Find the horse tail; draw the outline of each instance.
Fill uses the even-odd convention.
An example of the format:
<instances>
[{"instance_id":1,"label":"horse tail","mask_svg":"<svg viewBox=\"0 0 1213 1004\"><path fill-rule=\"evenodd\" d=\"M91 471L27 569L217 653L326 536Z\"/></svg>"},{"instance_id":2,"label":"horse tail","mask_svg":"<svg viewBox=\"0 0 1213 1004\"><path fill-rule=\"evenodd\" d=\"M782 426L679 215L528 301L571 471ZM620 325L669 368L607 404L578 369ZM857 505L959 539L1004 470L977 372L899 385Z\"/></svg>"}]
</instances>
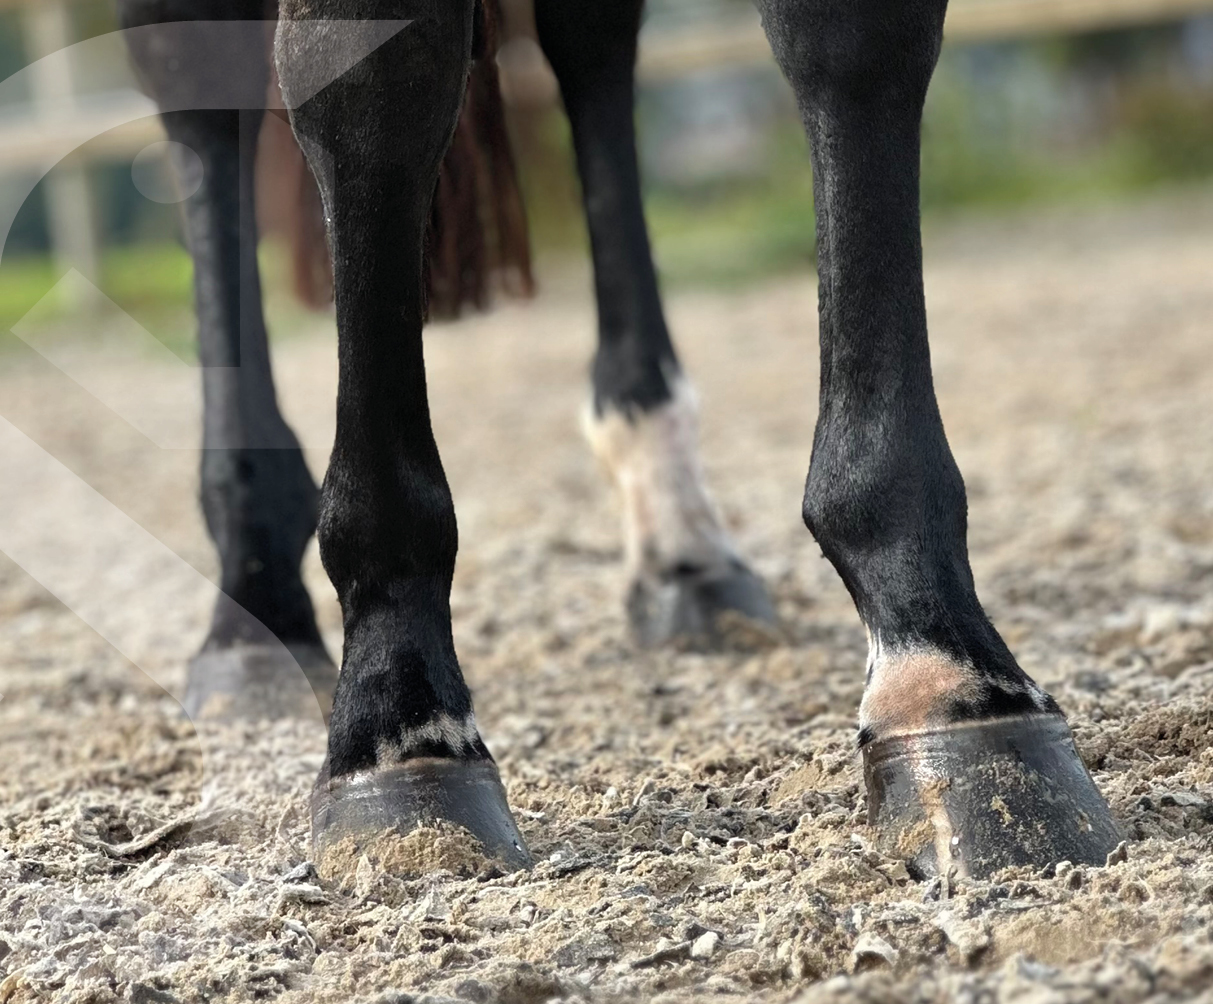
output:
<instances>
[{"instance_id":1,"label":"horse tail","mask_svg":"<svg viewBox=\"0 0 1213 1004\"><path fill-rule=\"evenodd\" d=\"M533 294L534 286L527 221L505 117L496 60L500 39L500 14L498 0L481 0L473 66L468 81L464 105L452 143L441 169L428 233L427 284L431 317L457 317L465 304L483 309L488 304L490 277L496 274L509 294L525 297Z\"/></svg>"},{"instance_id":2,"label":"horse tail","mask_svg":"<svg viewBox=\"0 0 1213 1004\"><path fill-rule=\"evenodd\" d=\"M507 294L528 298L535 288L526 215L507 128L496 61L501 29L498 0L480 0L473 61L461 114L436 187L426 239L425 284L429 317L457 318L465 307L487 308L494 279ZM333 291L332 269L320 197L313 177L282 116L270 115L262 134L259 151L258 206L263 231L283 235L290 250L292 284L297 298L318 310L331 303Z\"/></svg>"}]
</instances>

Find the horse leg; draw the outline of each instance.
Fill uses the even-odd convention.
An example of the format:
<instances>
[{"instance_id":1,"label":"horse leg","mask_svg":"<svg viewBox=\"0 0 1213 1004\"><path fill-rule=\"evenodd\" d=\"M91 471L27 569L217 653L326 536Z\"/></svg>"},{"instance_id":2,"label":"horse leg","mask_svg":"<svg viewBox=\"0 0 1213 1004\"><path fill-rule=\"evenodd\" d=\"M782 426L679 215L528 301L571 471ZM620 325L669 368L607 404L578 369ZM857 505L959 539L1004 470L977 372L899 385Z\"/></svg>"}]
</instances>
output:
<instances>
[{"instance_id":1,"label":"horse leg","mask_svg":"<svg viewBox=\"0 0 1213 1004\"><path fill-rule=\"evenodd\" d=\"M794 88L811 143L819 242L821 371L820 410L804 501L804 520L850 591L872 641L860 720L871 823L922 872L986 874L1002 866L1065 860L1102 864L1119 839L1106 806L1076 753L1070 732L1056 703L1021 669L978 602L967 555L965 486L948 446L933 388L923 290L918 191L920 114L941 41L946 0L759 0L766 30L782 68Z\"/></svg>"},{"instance_id":2,"label":"horse leg","mask_svg":"<svg viewBox=\"0 0 1213 1004\"><path fill-rule=\"evenodd\" d=\"M449 597L456 557L457 531L453 502L430 424L423 356L423 245L439 168L456 124L472 54L476 0L283 0L277 43L278 69L294 129L317 177L326 210L334 262L339 346L339 386L336 439L323 491L319 535L322 559L342 604L345 633L344 659L331 718L328 755L313 794L313 834L319 854L345 837L370 838L387 828L408 828L427 821L450 820L473 832L491 854L519 867L530 860L511 816L496 767L479 734L453 643ZM309 85L316 68L342 63L342 47L362 34L379 31L374 25L331 24L343 20L396 21L390 39L313 97Z\"/></svg>"},{"instance_id":3,"label":"horse leg","mask_svg":"<svg viewBox=\"0 0 1213 1004\"><path fill-rule=\"evenodd\" d=\"M695 395L680 365L665 320L642 205L634 123L634 66L643 0L536 0L535 11L540 42L557 76L571 127L591 240L599 325L599 344L592 371L593 398L586 422L590 441L620 490L624 507L626 556L631 579L626 605L633 634L644 645L679 638L718 642L726 611L770 625L776 616L762 583L739 558L706 487L699 460Z\"/></svg>"},{"instance_id":4,"label":"horse leg","mask_svg":"<svg viewBox=\"0 0 1213 1004\"><path fill-rule=\"evenodd\" d=\"M220 554L222 590L203 649L190 666L184 706L191 717L236 715L256 717L314 713L317 699L327 716L337 673L323 646L300 570L304 552L315 529L318 493L296 439L278 411L262 307L254 202L254 158L269 78L268 41L261 26L233 29L212 45L202 45L176 22L261 21L266 15L266 0L121 0L122 26L146 29L130 33L132 56L146 86L161 102L163 123L171 140L194 151L202 163L201 186L185 203L185 232L195 268L195 290L204 391L204 438L201 469L201 499L208 530ZM231 95L243 110L189 110L185 93Z\"/></svg>"}]
</instances>

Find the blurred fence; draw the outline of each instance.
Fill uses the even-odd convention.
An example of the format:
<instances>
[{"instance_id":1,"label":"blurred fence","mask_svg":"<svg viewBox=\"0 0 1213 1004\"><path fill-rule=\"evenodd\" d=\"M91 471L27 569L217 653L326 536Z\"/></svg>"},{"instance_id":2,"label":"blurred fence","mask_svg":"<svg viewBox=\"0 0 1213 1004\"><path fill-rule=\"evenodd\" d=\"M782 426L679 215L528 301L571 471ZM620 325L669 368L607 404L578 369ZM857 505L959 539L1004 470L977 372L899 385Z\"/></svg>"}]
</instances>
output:
<instances>
[{"instance_id":1,"label":"blurred fence","mask_svg":"<svg viewBox=\"0 0 1213 1004\"><path fill-rule=\"evenodd\" d=\"M149 101L137 91L129 74L97 78L65 51L77 37L72 10L85 0L0 0L0 14L18 17L25 57L32 61L27 100L0 110L0 178L19 172L46 172L53 151L78 150L47 176L47 212L51 241L56 257L91 275L96 272L98 237L87 175L88 160L125 161L162 136ZM946 27L947 42L979 41L1165 22L1212 10L1213 0L952 0ZM663 82L710 68L769 64L772 58L755 9L741 6L736 12L706 17L684 17L672 26L658 21L642 35L640 73L643 82ZM541 60L528 66L504 68L507 74L547 74ZM97 121L121 123L96 139ZM511 91L533 90L518 81ZM550 81L542 90L554 94Z\"/></svg>"},{"instance_id":2,"label":"blurred fence","mask_svg":"<svg viewBox=\"0 0 1213 1004\"><path fill-rule=\"evenodd\" d=\"M1170 21L1213 10L1213 0L951 0L945 28L945 43L1000 40L1046 33L1076 32ZM642 39L640 73L645 81L667 79L710 67L763 63L771 61L770 49L756 14L696 26L652 33Z\"/></svg>"}]
</instances>

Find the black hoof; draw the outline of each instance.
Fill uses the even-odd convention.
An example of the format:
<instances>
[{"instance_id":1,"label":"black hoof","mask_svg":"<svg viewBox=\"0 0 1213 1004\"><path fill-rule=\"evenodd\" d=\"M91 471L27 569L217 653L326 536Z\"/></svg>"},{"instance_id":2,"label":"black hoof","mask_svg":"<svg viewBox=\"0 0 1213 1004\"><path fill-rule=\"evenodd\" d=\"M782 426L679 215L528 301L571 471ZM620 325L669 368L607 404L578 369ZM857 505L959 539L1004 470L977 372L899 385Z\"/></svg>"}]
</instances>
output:
<instances>
[{"instance_id":1,"label":"black hoof","mask_svg":"<svg viewBox=\"0 0 1213 1004\"><path fill-rule=\"evenodd\" d=\"M294 717L313 718L319 713L327 724L331 712L338 671L323 647L254 644L204 651L191 660L182 706L192 721L264 720Z\"/></svg>"},{"instance_id":2,"label":"black hoof","mask_svg":"<svg viewBox=\"0 0 1213 1004\"><path fill-rule=\"evenodd\" d=\"M397 765L330 779L326 762L312 794L312 833L317 860L322 861L326 849L351 836L360 845L374 840L386 831L405 833L422 826L449 823L465 829L480 842L487 857L499 861L510 870L529 869L534 862L510 811L497 768L491 761L419 758Z\"/></svg>"},{"instance_id":3,"label":"black hoof","mask_svg":"<svg viewBox=\"0 0 1213 1004\"><path fill-rule=\"evenodd\" d=\"M878 741L863 749L870 824L876 828L883 851L906 860L911 871L921 877L943 873L982 878L1004 867L1022 865L1041 867L1064 860L1101 866L1122 839L1107 806L1077 752L1068 725L1058 716L1039 715L967 723Z\"/></svg>"},{"instance_id":4,"label":"black hoof","mask_svg":"<svg viewBox=\"0 0 1213 1004\"><path fill-rule=\"evenodd\" d=\"M779 641L776 612L762 581L742 563L735 562L722 569L679 567L657 576L643 574L633 582L625 604L634 639L642 646L653 646L680 641L717 647L736 641L743 644L759 640L768 643Z\"/></svg>"}]
</instances>

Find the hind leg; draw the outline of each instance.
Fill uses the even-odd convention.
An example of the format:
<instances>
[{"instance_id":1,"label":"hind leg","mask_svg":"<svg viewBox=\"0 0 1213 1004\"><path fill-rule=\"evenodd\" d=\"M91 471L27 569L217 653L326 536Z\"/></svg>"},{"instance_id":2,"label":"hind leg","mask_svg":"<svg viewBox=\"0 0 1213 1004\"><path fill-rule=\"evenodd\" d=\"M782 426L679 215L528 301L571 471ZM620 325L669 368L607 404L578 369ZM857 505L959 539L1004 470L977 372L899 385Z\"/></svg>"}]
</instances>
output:
<instances>
[{"instance_id":1,"label":"hind leg","mask_svg":"<svg viewBox=\"0 0 1213 1004\"><path fill-rule=\"evenodd\" d=\"M331 721L328 756L313 795L313 831L319 853L344 838L372 839L384 830L440 820L456 821L479 837L489 853L519 867L530 860L511 817L493 761L478 732L469 695L454 648L449 600L458 544L453 502L430 424L423 353L423 244L440 164L451 141L462 98L473 42L474 0L285 0L278 34L277 63L293 126L316 175L324 201L334 259L340 370L336 440L324 486L319 536L324 564L341 600L345 631L344 658ZM317 67L348 64L341 53L350 41L379 33L375 24L323 26L325 20L392 22L380 46L313 97L308 85Z\"/></svg>"},{"instance_id":2,"label":"hind leg","mask_svg":"<svg viewBox=\"0 0 1213 1004\"><path fill-rule=\"evenodd\" d=\"M918 199L919 133L923 103L941 41L946 0L760 0L764 23L777 57L795 89L811 143L818 228L820 281L821 403L804 501L804 519L851 593L871 639L867 684L859 715L871 820L892 852L907 854L920 870L984 875L1006 864L1040 865L1061 859L1101 864L1119 838L1106 806L1076 753L1068 727L1055 702L1021 669L978 602L967 553L965 488L947 442L933 388L923 288Z\"/></svg>"},{"instance_id":3,"label":"hind leg","mask_svg":"<svg viewBox=\"0 0 1213 1004\"><path fill-rule=\"evenodd\" d=\"M591 442L619 489L624 508L626 557L631 576L627 607L633 634L644 645L682 638L711 642L718 640L727 612L770 625L776 617L763 585L738 556L707 489L699 461L695 396L680 364L666 325L643 211L634 126L634 67L642 1L536 0L536 19L540 42L559 80L573 135L592 247L599 326L599 346L593 366L593 399L586 426Z\"/></svg>"},{"instance_id":4,"label":"hind leg","mask_svg":"<svg viewBox=\"0 0 1213 1004\"><path fill-rule=\"evenodd\" d=\"M207 526L221 559L221 593L202 652L191 662L184 705L191 717L314 714L317 700L327 716L337 675L322 643L299 568L315 527L318 493L295 437L279 412L274 388L258 271L253 174L255 153L269 78L268 40L260 20L267 15L265 0L122 0L122 26L144 29L130 34L132 55L145 85L161 103L163 123L171 140L195 152L203 167L200 188L185 204L186 237L195 267L195 291L204 392L204 438L201 471L201 498ZM191 102L189 95L227 95L241 110L205 110L206 100ZM185 21L257 22L227 31L173 24Z\"/></svg>"}]
</instances>

